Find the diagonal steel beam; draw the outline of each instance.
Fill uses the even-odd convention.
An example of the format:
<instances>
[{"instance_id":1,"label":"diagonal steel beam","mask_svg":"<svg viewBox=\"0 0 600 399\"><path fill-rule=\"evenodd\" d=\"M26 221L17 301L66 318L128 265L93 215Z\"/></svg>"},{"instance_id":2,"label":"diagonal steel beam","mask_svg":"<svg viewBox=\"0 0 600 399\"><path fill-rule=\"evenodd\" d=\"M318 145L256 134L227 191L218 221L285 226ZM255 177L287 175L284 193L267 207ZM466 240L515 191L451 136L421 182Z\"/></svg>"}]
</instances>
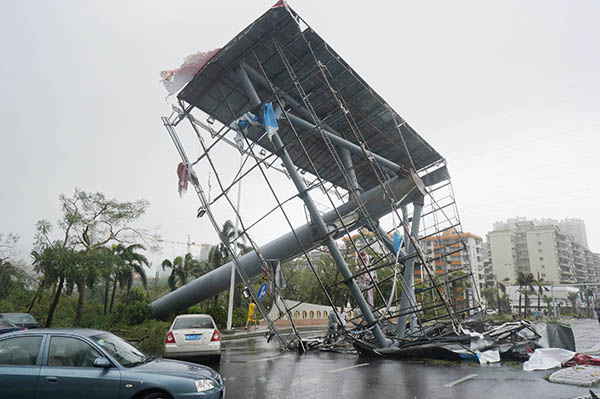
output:
<instances>
[{"instance_id":1,"label":"diagonal steel beam","mask_svg":"<svg viewBox=\"0 0 600 399\"><path fill-rule=\"evenodd\" d=\"M330 231L317 208L302 178L298 172L278 133L274 132L271 137L271 141L282 161L302 199L306 206L313 222L318 232L325 237L324 242L327 246L332 257L345 280L348 287L353 297L360 309L367 323L373 325L372 332L380 347L385 347L389 346L390 342L384 335L373 314L369 305L362 295L361 291L356 282L352 277L352 273L349 268ZM238 75L242 84L253 104L256 107L260 105L261 101L249 78L244 69L240 67L238 70Z\"/></svg>"}]
</instances>

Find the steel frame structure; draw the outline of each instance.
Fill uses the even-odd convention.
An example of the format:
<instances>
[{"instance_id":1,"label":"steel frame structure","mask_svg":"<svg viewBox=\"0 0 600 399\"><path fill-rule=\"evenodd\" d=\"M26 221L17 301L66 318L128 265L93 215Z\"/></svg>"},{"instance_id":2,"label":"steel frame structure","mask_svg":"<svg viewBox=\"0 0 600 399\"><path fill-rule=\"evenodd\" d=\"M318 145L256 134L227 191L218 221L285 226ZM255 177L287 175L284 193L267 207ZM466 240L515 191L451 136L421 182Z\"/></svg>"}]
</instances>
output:
<instances>
[{"instance_id":1,"label":"steel frame structure","mask_svg":"<svg viewBox=\"0 0 600 399\"><path fill-rule=\"evenodd\" d=\"M227 57L245 37L235 37L221 58L230 59L222 71L207 78L209 66L204 67L179 95L171 115L162 120L184 163L192 170L200 163L205 164L217 179L219 193L210 201L194 172L190 177L201 204L218 236L223 236L213 210L218 202L226 204L239 220L242 232L234 241L224 240L231 262L152 303L155 314L161 315L184 308L228 289L234 264L238 282L251 289L254 278L269 274L269 260L275 259L283 263L302 255L334 312L337 308L329 292L335 286L344 284L352 298L352 328L347 329L347 337L377 348L385 348L461 330L461 313L470 314L479 309L479 298L475 297L458 307L456 293L465 292L464 282L473 279L470 265L464 258L465 246L445 160L437 155L431 163L418 161L436 154L407 124L322 42L315 42L315 32L286 4L281 2L239 35L250 36L266 18L274 18L273 28L262 35L259 43L245 47L241 55ZM246 221L230 198L231 187L253 174L261 176L276 204L255 222ZM285 348L303 346L292 312L280 298L286 291L276 286L273 291L273 304L291 323L293 334L286 336L278 331L254 290L250 291L271 332ZM261 246L253 239L255 226L278 211L291 232ZM315 248L325 246L342 277L331 286L325 285L308 253ZM243 160L231 181L224 181L213 153L226 144L242 152ZM201 148L201 153L194 162L189 159L176 129L186 120ZM305 225L295 228L286 206L299 199L309 217ZM271 176L274 171L290 179L296 191L286 199L282 197ZM280 127L279 131L267 133L261 108L267 103L272 104ZM383 148L373 134L382 136L404 155L399 162L369 147ZM339 73L352 79L352 85L340 88L333 62L344 66ZM341 237L358 259L352 267L340 249ZM248 112L257 117L256 126L243 126L235 123ZM246 237L253 251L241 256L233 248ZM207 106L198 87L207 87L221 96L217 101L208 94ZM353 85L358 85L364 94L351 99L344 97ZM331 211L322 213L315 198L317 194L324 198ZM390 237L394 234L404 236L404 245L398 249ZM370 101L376 101L377 115L364 114ZM333 61L325 62L315 48L329 52ZM441 319L447 328L430 328ZM380 120L385 120L390 130L382 130ZM292 41L282 31L287 29L293 32ZM455 262L456 254L461 257L460 268ZM287 82L287 87L280 87L277 82ZM314 141L320 143L317 156ZM273 64L279 67L275 74Z\"/></svg>"}]
</instances>

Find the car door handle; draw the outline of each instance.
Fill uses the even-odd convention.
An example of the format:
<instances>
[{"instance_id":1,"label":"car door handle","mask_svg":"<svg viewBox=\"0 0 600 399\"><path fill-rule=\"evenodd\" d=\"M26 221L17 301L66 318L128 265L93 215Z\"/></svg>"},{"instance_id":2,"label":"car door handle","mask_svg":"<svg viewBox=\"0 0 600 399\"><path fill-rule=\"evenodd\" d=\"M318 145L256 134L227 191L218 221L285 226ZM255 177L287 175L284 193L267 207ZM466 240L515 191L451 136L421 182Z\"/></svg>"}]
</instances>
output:
<instances>
[{"instance_id":1,"label":"car door handle","mask_svg":"<svg viewBox=\"0 0 600 399\"><path fill-rule=\"evenodd\" d=\"M51 383L56 383L60 380L56 377L52 376L49 376L45 377L48 382Z\"/></svg>"}]
</instances>

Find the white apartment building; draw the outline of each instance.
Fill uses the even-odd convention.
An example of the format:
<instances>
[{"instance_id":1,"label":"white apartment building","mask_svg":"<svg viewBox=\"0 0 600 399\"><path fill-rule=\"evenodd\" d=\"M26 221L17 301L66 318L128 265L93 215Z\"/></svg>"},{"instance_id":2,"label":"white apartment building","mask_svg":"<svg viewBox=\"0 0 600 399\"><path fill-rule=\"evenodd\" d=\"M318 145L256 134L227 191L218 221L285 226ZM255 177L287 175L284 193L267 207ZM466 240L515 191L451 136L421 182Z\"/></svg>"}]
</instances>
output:
<instances>
[{"instance_id":1,"label":"white apartment building","mask_svg":"<svg viewBox=\"0 0 600 399\"><path fill-rule=\"evenodd\" d=\"M491 256L491 270L497 281L506 281L515 282L519 272L532 273L536 279L540 279L557 284L561 282L573 282L573 276L571 272L572 266L569 262L567 241L563 239L558 227L553 225L536 225L532 222L516 222L513 228L492 231L488 233ZM565 253L559 259L559 250Z\"/></svg>"},{"instance_id":2,"label":"white apartment building","mask_svg":"<svg viewBox=\"0 0 600 399\"><path fill-rule=\"evenodd\" d=\"M491 266L488 270L497 281L510 281L514 283L519 272L532 273L536 279L542 279L546 282L555 284L566 283L573 283L596 282L600 276L600 255L590 252L582 242L563 230L562 225L579 229L583 228L583 236L585 239L585 230L582 219L566 219L560 222L553 219L547 219L526 221L525 218L516 218L494 223L494 230L488 233L488 241L490 246ZM487 275L488 282L494 279Z\"/></svg>"}]
</instances>

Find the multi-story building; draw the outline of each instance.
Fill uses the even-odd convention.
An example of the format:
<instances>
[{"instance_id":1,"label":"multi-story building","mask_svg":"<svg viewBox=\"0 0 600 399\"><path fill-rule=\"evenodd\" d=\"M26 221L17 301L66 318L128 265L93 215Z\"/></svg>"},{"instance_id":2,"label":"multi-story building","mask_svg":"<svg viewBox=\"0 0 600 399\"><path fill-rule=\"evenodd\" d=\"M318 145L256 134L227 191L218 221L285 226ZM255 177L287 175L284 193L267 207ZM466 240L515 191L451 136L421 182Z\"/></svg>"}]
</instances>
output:
<instances>
[{"instance_id":1,"label":"multi-story building","mask_svg":"<svg viewBox=\"0 0 600 399\"><path fill-rule=\"evenodd\" d=\"M551 225L558 226L561 232L570 235L574 241L582 246L586 249L589 249L584 220L577 218L566 218L562 220L554 219L550 218L534 219L529 220L525 217L508 218L506 221L498 221L493 224L493 231L500 230L511 230L515 229L517 224L527 222L531 222L536 225L545 226Z\"/></svg>"},{"instance_id":2,"label":"multi-story building","mask_svg":"<svg viewBox=\"0 0 600 399\"><path fill-rule=\"evenodd\" d=\"M512 229L503 229L490 232L487 236L487 240L490 248L491 266L491 274L488 275L490 280L503 281L516 281L516 269L517 259L515 243L515 235Z\"/></svg>"},{"instance_id":3,"label":"multi-story building","mask_svg":"<svg viewBox=\"0 0 600 399\"><path fill-rule=\"evenodd\" d=\"M572 236L574 240L586 249L589 249L584 221L582 219L574 218L567 218L558 222L558 226L560 227L561 231Z\"/></svg>"},{"instance_id":4,"label":"multi-story building","mask_svg":"<svg viewBox=\"0 0 600 399\"><path fill-rule=\"evenodd\" d=\"M575 282L580 283L584 283L587 279L587 264L585 252L585 248L575 241L571 241L571 245L573 257L573 264L574 266L573 271Z\"/></svg>"},{"instance_id":5,"label":"multi-story building","mask_svg":"<svg viewBox=\"0 0 600 399\"><path fill-rule=\"evenodd\" d=\"M553 219L546 219L526 221L525 218L516 218L494 223L494 230L488 233L488 241L490 246L492 279L488 274L487 279L515 282L519 272L532 273L536 279L555 284L566 283L573 283L598 282L600 277L600 255L594 254L586 248L587 242L583 221L579 219L567 219L560 221ZM564 230L579 231L579 239L573 236Z\"/></svg>"},{"instance_id":6,"label":"multi-story building","mask_svg":"<svg viewBox=\"0 0 600 399\"><path fill-rule=\"evenodd\" d=\"M554 225L537 225L532 222L516 222L513 228L493 231L488 233L488 240L490 245L492 272L497 281L508 281L515 282L519 272L531 273L538 279L554 283L573 281L573 276L571 272L572 246L565 235L561 233L558 227Z\"/></svg>"},{"instance_id":7,"label":"multi-story building","mask_svg":"<svg viewBox=\"0 0 600 399\"><path fill-rule=\"evenodd\" d=\"M425 238L421 243L424 251L429 259L434 259L435 274L442 274L448 271L459 269L463 269L472 273L473 277L473 290L472 294L476 301L481 302L481 293L485 286L485 275L482 248L482 238L470 233L463 233L459 235L451 231L447 231L439 235L433 236ZM415 278L418 282L422 277L420 267L415 267Z\"/></svg>"},{"instance_id":8,"label":"multi-story building","mask_svg":"<svg viewBox=\"0 0 600 399\"><path fill-rule=\"evenodd\" d=\"M556 236L556 240L558 263L558 273L560 282L575 282L574 275L574 262L571 242L572 242L571 236L558 230Z\"/></svg>"},{"instance_id":9,"label":"multi-story building","mask_svg":"<svg viewBox=\"0 0 600 399\"><path fill-rule=\"evenodd\" d=\"M493 274L491 260L491 253L489 241L485 241L482 245L482 257L484 270L485 282L485 288L493 288L495 285L494 275Z\"/></svg>"}]
</instances>

